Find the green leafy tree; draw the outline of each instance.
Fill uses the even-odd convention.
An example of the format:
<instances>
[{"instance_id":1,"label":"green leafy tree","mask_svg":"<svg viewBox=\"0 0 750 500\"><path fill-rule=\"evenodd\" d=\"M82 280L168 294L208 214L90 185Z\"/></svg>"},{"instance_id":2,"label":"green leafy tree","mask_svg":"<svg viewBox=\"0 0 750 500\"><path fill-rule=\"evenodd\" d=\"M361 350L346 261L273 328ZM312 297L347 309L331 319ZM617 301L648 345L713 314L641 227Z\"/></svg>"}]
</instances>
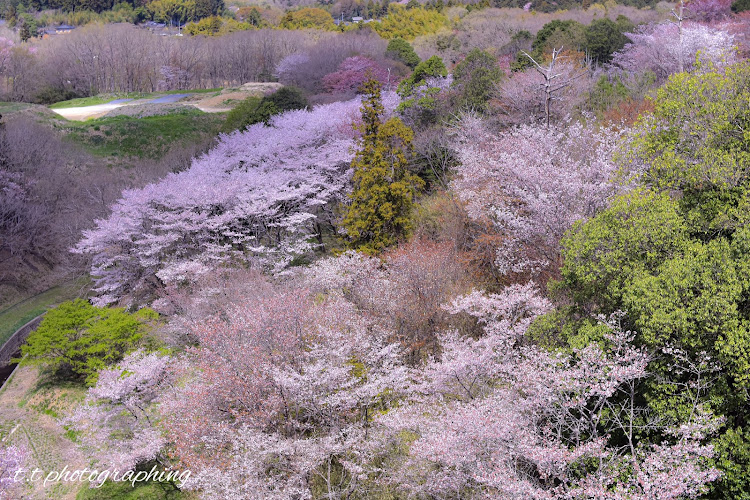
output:
<instances>
[{"instance_id":1,"label":"green leafy tree","mask_svg":"<svg viewBox=\"0 0 750 500\"><path fill-rule=\"evenodd\" d=\"M416 67L411 75L400 83L398 89L398 93L403 97L410 95L414 89L424 83L427 78L434 77L446 77L448 73L444 63L440 57L433 56L428 59L419 63Z\"/></svg>"},{"instance_id":2,"label":"green leafy tree","mask_svg":"<svg viewBox=\"0 0 750 500\"><path fill-rule=\"evenodd\" d=\"M221 130L226 133L236 130L243 130L248 126L253 124L262 122L267 123L271 116L277 113L278 109L274 104L259 97L249 97L233 108L227 115L227 118Z\"/></svg>"},{"instance_id":3,"label":"green leafy tree","mask_svg":"<svg viewBox=\"0 0 750 500\"><path fill-rule=\"evenodd\" d=\"M408 119L411 124L420 124L424 125L436 122L441 111L438 98L442 87L426 85L428 77L447 77L447 70L442 60L436 55L418 64L411 76L402 81L397 88L397 92L402 98L397 110Z\"/></svg>"},{"instance_id":4,"label":"green leafy tree","mask_svg":"<svg viewBox=\"0 0 750 500\"><path fill-rule=\"evenodd\" d=\"M27 42L32 36L30 27L29 23L24 21L21 25L19 32L19 35L21 42Z\"/></svg>"},{"instance_id":5,"label":"green leafy tree","mask_svg":"<svg viewBox=\"0 0 750 500\"><path fill-rule=\"evenodd\" d=\"M412 47L406 40L397 37L390 40L387 47L385 55L390 58L402 62L413 69L421 62L421 60Z\"/></svg>"},{"instance_id":6,"label":"green leafy tree","mask_svg":"<svg viewBox=\"0 0 750 500\"><path fill-rule=\"evenodd\" d=\"M460 91L459 104L464 107L484 111L488 108L489 102L495 92L496 85L502 77L503 73L494 57L485 51L475 48L466 57L462 62L457 65L453 72L454 84Z\"/></svg>"},{"instance_id":7,"label":"green leafy tree","mask_svg":"<svg viewBox=\"0 0 750 500\"><path fill-rule=\"evenodd\" d=\"M655 270L663 261L664 255L674 254L687 245L687 229L675 203L668 195L640 190L614 200L608 209L585 223L576 224L562 241L564 264L561 272L564 288L582 308L581 313L591 308L594 302L600 308L613 311L621 304L624 291L631 277L638 272Z\"/></svg>"},{"instance_id":8,"label":"green leafy tree","mask_svg":"<svg viewBox=\"0 0 750 500\"><path fill-rule=\"evenodd\" d=\"M616 199L609 208L590 220L576 225L563 240L563 265L560 279L552 289L568 298L564 325L559 331L571 346L591 339L596 315L625 311L624 327L638 333L637 341L662 354L648 369L654 375L641 394L655 413L676 422L686 422L700 404L725 417L725 426L713 443L718 453L716 463L725 474L708 495L712 498L750 498L750 328L750 89L750 63L744 62L722 70L699 68L696 73L675 75L658 91L653 114L642 119L636 126L630 150L622 159L637 165L645 188ZM697 390L696 374L700 372L702 391ZM669 369L677 365L687 367L681 370Z\"/></svg>"},{"instance_id":9,"label":"green leafy tree","mask_svg":"<svg viewBox=\"0 0 750 500\"><path fill-rule=\"evenodd\" d=\"M154 0L147 5L147 8L151 14L152 18L156 21L167 23L171 21L182 23L197 19L196 10L196 5L194 0Z\"/></svg>"},{"instance_id":10,"label":"green leafy tree","mask_svg":"<svg viewBox=\"0 0 750 500\"><path fill-rule=\"evenodd\" d=\"M544 61L553 49L558 49L562 47L565 51L570 50L580 50L585 44L585 35L586 27L582 24L576 21L570 20L553 20L546 24L538 31L534 40L531 46L531 56L537 61ZM519 52L512 66L513 71L520 71L533 66L528 57Z\"/></svg>"},{"instance_id":11,"label":"green leafy tree","mask_svg":"<svg viewBox=\"0 0 750 500\"><path fill-rule=\"evenodd\" d=\"M137 347L158 317L157 313L147 308L142 309L134 314L127 313L124 308L98 308L81 298L71 302L65 302L48 312L37 329L29 335L27 342L21 349L22 354L21 365L45 365L55 370L57 374L67 378L84 378L89 385L95 383L98 371L121 360L125 353Z\"/></svg>"},{"instance_id":12,"label":"green leafy tree","mask_svg":"<svg viewBox=\"0 0 750 500\"><path fill-rule=\"evenodd\" d=\"M629 39L623 33L632 30L634 26L626 17L620 16L617 23L607 18L593 20L590 25L585 28L584 36L585 40L584 47L587 54L595 61L601 65L610 61L613 53L623 48Z\"/></svg>"},{"instance_id":13,"label":"green leafy tree","mask_svg":"<svg viewBox=\"0 0 750 500\"><path fill-rule=\"evenodd\" d=\"M225 8L224 1L222 0L194 0L195 4L195 15L196 19L201 19L222 14Z\"/></svg>"},{"instance_id":14,"label":"green leafy tree","mask_svg":"<svg viewBox=\"0 0 750 500\"><path fill-rule=\"evenodd\" d=\"M411 214L415 197L423 185L423 181L408 170L409 161L413 155L412 147L413 131L397 118L390 118L384 123L380 123L383 112L380 83L371 78L363 86L364 94L362 112L362 124L358 127L362 134L358 150L352 163L354 189L350 196L351 201L342 223L351 247L369 253L376 253L406 237L411 229Z\"/></svg>"},{"instance_id":15,"label":"green leafy tree","mask_svg":"<svg viewBox=\"0 0 750 500\"><path fill-rule=\"evenodd\" d=\"M309 103L302 90L292 86L286 86L263 98L271 103L281 112L292 110L303 109L308 107Z\"/></svg>"},{"instance_id":16,"label":"green leafy tree","mask_svg":"<svg viewBox=\"0 0 750 500\"><path fill-rule=\"evenodd\" d=\"M185 27L185 33L195 36L197 35L212 36L223 34L225 24L226 24L224 19L217 16L212 16L208 17L205 17L196 22L188 23Z\"/></svg>"},{"instance_id":17,"label":"green leafy tree","mask_svg":"<svg viewBox=\"0 0 750 500\"><path fill-rule=\"evenodd\" d=\"M263 19L261 12L258 7L254 6L249 7L242 7L238 9L237 14L237 18L255 27L261 27L267 24Z\"/></svg>"},{"instance_id":18,"label":"green leafy tree","mask_svg":"<svg viewBox=\"0 0 750 500\"><path fill-rule=\"evenodd\" d=\"M662 189L672 189L691 193L736 187L746 183L750 172L750 63L744 62L727 68L705 71L703 67L692 73L674 74L667 84L658 90L653 114L645 118L640 125L643 135L636 136L635 155L649 165L644 180Z\"/></svg>"},{"instance_id":19,"label":"green leafy tree","mask_svg":"<svg viewBox=\"0 0 750 500\"><path fill-rule=\"evenodd\" d=\"M562 40L568 41L567 49L573 49L580 45L584 40L585 26L576 21L570 20L554 20L545 24L537 33L532 46L532 51L545 51L560 45Z\"/></svg>"},{"instance_id":20,"label":"green leafy tree","mask_svg":"<svg viewBox=\"0 0 750 500\"><path fill-rule=\"evenodd\" d=\"M598 111L605 111L611 109L617 104L627 99L631 95L628 89L623 83L621 79L617 76L611 77L607 75L601 75L589 95L589 101L592 108Z\"/></svg>"}]
</instances>

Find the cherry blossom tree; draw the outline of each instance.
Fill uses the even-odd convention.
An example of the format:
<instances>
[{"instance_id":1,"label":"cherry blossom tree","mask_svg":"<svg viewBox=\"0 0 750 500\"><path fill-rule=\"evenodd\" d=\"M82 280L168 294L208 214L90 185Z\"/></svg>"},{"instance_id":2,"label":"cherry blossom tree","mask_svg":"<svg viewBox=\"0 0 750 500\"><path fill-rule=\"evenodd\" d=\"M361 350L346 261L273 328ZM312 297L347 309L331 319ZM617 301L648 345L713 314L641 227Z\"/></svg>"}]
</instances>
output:
<instances>
[{"instance_id":1,"label":"cherry blossom tree","mask_svg":"<svg viewBox=\"0 0 750 500\"><path fill-rule=\"evenodd\" d=\"M733 36L723 30L692 22L686 21L679 26L671 22L640 26L635 32L625 34L632 41L612 56L612 66L631 73L647 71L653 72L659 81L664 81L670 75L680 71L681 64L685 71L691 71L696 61L696 56L703 63L711 63L720 67L731 64L736 61L736 51Z\"/></svg>"},{"instance_id":2,"label":"cherry blossom tree","mask_svg":"<svg viewBox=\"0 0 750 500\"><path fill-rule=\"evenodd\" d=\"M250 263L279 273L297 256L306 255L321 245L321 231L332 224L333 209L347 190L354 132L351 127L359 109L359 100L318 107L312 111L292 111L273 117L269 125L259 124L223 137L219 145L207 154L196 159L188 170L169 175L161 181L139 189L125 191L109 217L98 221L95 229L84 232L84 238L73 250L93 257L92 273L96 278L97 304L107 304L127 296L131 301L148 297L154 287L183 282L220 265L233 262Z\"/></svg>"},{"instance_id":3,"label":"cherry blossom tree","mask_svg":"<svg viewBox=\"0 0 750 500\"><path fill-rule=\"evenodd\" d=\"M365 81L371 78L376 79L382 86L386 87L395 83L392 78L390 70L382 66L372 59L362 56L355 56L346 59L340 64L336 72L326 75L323 79L323 84L329 92L340 93L346 93L357 92Z\"/></svg>"},{"instance_id":4,"label":"cherry blossom tree","mask_svg":"<svg viewBox=\"0 0 750 500\"><path fill-rule=\"evenodd\" d=\"M0 500L19 498L18 491L22 483L16 477L16 472L23 468L26 462L28 455L28 451L23 447L15 445L10 445L4 446L0 445Z\"/></svg>"},{"instance_id":5,"label":"cherry blossom tree","mask_svg":"<svg viewBox=\"0 0 750 500\"><path fill-rule=\"evenodd\" d=\"M79 442L84 451L103 468L132 469L139 463L155 459L165 444L165 440L154 424L154 413L152 404L162 389L170 357L136 350L124 358L119 366L100 371L97 385L89 389L85 402L76 408L72 414L62 419L63 424L79 432Z\"/></svg>"},{"instance_id":6,"label":"cherry blossom tree","mask_svg":"<svg viewBox=\"0 0 750 500\"><path fill-rule=\"evenodd\" d=\"M451 497L470 490L480 498L691 498L705 491L705 486L720 475L709 463L714 451L702 441L719 423L704 412L679 427L661 426L666 441L655 445L639 441L635 433L657 427L640 425L646 411L635 404L636 387L647 375L646 369L651 357L646 351L633 345L634 334L620 330L617 316L601 325L607 332L601 341L568 354L545 351L524 341L524 333L532 320L551 306L531 285L513 285L499 294L487 295L476 292L454 301L448 308L451 312L473 315L484 328L484 335L477 339L450 332L441 337L443 353L423 370L404 403L378 420L393 435L407 438L408 453L401 469L390 477L394 486L416 496ZM613 436L627 445L609 444Z\"/></svg>"},{"instance_id":7,"label":"cherry blossom tree","mask_svg":"<svg viewBox=\"0 0 750 500\"><path fill-rule=\"evenodd\" d=\"M419 238L383 254L381 259L369 257L357 252L347 252L339 256L320 260L306 272L312 291L339 294L354 305L361 314L365 314L390 332L390 338L400 344L410 364L420 364L424 358L438 351L435 334L449 325L448 315L441 305L466 288L466 274L452 246L445 243L433 243Z\"/></svg>"},{"instance_id":8,"label":"cherry blossom tree","mask_svg":"<svg viewBox=\"0 0 750 500\"><path fill-rule=\"evenodd\" d=\"M279 62L275 69L275 75L279 80L292 82L293 83L300 83L294 81L293 78L295 71L298 66L307 64L311 61L309 55L300 52L296 52L287 56L280 61Z\"/></svg>"},{"instance_id":9,"label":"cherry blossom tree","mask_svg":"<svg viewBox=\"0 0 750 500\"><path fill-rule=\"evenodd\" d=\"M566 127L560 126L547 129L543 126L523 125L493 136L478 117L466 115L457 130L457 150L461 163L451 186L466 205L469 217L476 220L489 220L504 233L505 237L497 249L496 266L501 273L508 275L530 272L534 274L554 272L559 263L559 240L575 221L589 217L605 206L607 198L619 189L611 179L617 167L612 157L622 144L624 131L613 128L601 128L594 122L575 122Z\"/></svg>"},{"instance_id":10,"label":"cherry blossom tree","mask_svg":"<svg viewBox=\"0 0 750 500\"><path fill-rule=\"evenodd\" d=\"M224 310L222 314L192 325L199 344L176 363L173 370L180 383L161 397L165 424L178 459L197 474L193 485L211 498L236 498L239 492L266 498L286 498L297 493L306 498L314 484L332 491L348 491L356 487L360 464L367 461L366 442L375 410L384 411L408 378L409 370L401 364L399 346L388 342L387 333L359 314L337 291L314 297L305 287L279 288L259 279L241 302Z\"/></svg>"}]
</instances>

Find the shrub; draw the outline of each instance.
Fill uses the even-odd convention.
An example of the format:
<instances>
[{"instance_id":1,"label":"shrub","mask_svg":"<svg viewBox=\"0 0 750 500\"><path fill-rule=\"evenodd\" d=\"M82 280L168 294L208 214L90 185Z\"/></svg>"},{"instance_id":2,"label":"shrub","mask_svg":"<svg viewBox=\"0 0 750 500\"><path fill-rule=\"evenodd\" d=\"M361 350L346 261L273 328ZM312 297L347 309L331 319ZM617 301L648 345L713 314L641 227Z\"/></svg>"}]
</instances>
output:
<instances>
[{"instance_id":1,"label":"shrub","mask_svg":"<svg viewBox=\"0 0 750 500\"><path fill-rule=\"evenodd\" d=\"M94 307L84 299L61 303L57 308L49 311L37 329L28 337L26 345L22 346L22 365L47 365L66 378L84 378L89 385L95 383L99 370L121 360L124 354L137 346L158 316L153 310L145 308L132 315L121 308Z\"/></svg>"},{"instance_id":2,"label":"shrub","mask_svg":"<svg viewBox=\"0 0 750 500\"><path fill-rule=\"evenodd\" d=\"M496 60L488 53L475 47L462 62L457 65L454 71L454 85L460 89L460 105L477 110L486 110L490 100L495 90L496 85L502 77L503 73L498 66Z\"/></svg>"},{"instance_id":3,"label":"shrub","mask_svg":"<svg viewBox=\"0 0 750 500\"><path fill-rule=\"evenodd\" d=\"M262 122L267 123L272 116L278 113L295 109L302 109L308 106L307 100L300 90L295 88L284 87L270 96L266 96L262 98L254 97L247 98L228 113L226 121L222 129L223 132L228 133L237 130L242 130L251 125Z\"/></svg>"},{"instance_id":4,"label":"shrub","mask_svg":"<svg viewBox=\"0 0 750 500\"><path fill-rule=\"evenodd\" d=\"M397 37L390 40L386 50L386 57L402 62L413 69L422 61L416 53L411 45L404 39Z\"/></svg>"},{"instance_id":5,"label":"shrub","mask_svg":"<svg viewBox=\"0 0 750 500\"><path fill-rule=\"evenodd\" d=\"M308 101L303 92L299 88L288 86L282 88L263 99L271 103L281 112L299 109L306 109L309 105Z\"/></svg>"}]
</instances>

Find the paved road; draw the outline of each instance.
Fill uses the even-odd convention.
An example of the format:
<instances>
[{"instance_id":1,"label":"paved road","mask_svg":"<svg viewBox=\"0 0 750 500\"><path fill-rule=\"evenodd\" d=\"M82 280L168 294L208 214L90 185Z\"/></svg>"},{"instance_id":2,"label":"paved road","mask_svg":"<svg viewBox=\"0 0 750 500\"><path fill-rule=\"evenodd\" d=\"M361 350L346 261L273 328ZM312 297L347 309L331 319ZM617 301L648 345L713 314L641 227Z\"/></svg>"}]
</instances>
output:
<instances>
[{"instance_id":1,"label":"paved road","mask_svg":"<svg viewBox=\"0 0 750 500\"><path fill-rule=\"evenodd\" d=\"M125 99L119 99L108 102L107 104L121 104L132 101L134 100L131 98L127 98Z\"/></svg>"},{"instance_id":2,"label":"paved road","mask_svg":"<svg viewBox=\"0 0 750 500\"><path fill-rule=\"evenodd\" d=\"M168 104L175 103L182 99L182 98L190 96L192 94L171 94L154 99L147 102L153 104Z\"/></svg>"}]
</instances>

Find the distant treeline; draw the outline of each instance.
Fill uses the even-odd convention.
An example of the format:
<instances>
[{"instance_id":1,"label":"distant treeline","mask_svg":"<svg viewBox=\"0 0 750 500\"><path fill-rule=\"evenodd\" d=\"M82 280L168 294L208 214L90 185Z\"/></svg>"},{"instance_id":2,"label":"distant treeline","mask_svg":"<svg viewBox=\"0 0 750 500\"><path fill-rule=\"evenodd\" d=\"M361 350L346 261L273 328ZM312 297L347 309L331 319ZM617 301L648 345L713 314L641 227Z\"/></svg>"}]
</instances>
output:
<instances>
[{"instance_id":1,"label":"distant treeline","mask_svg":"<svg viewBox=\"0 0 750 500\"><path fill-rule=\"evenodd\" d=\"M196 21L213 16L221 16L245 20L242 12L236 14L227 10L223 0L1 0L0 5L0 15L13 25L26 14L48 10L60 10L67 13L76 13L89 12L98 14L109 11L128 11L130 18L136 22L146 20L185 22ZM422 8L439 11L450 7L463 6L470 10L486 8L524 8L542 12L553 12L559 10L586 9L596 2L588 0L481 0L411 0L407 5L407 9ZM377 19L387 15L393 0L345 0L310 2L301 1L287 3L280 8L270 7L277 10L293 12L302 7L311 8L319 8L337 19L350 19L356 15L368 19ZM655 5L658 0L618 0L618 4L642 8ZM260 17L258 12L267 8L258 6L240 9L248 12L256 18L251 24L260 25Z\"/></svg>"}]
</instances>

